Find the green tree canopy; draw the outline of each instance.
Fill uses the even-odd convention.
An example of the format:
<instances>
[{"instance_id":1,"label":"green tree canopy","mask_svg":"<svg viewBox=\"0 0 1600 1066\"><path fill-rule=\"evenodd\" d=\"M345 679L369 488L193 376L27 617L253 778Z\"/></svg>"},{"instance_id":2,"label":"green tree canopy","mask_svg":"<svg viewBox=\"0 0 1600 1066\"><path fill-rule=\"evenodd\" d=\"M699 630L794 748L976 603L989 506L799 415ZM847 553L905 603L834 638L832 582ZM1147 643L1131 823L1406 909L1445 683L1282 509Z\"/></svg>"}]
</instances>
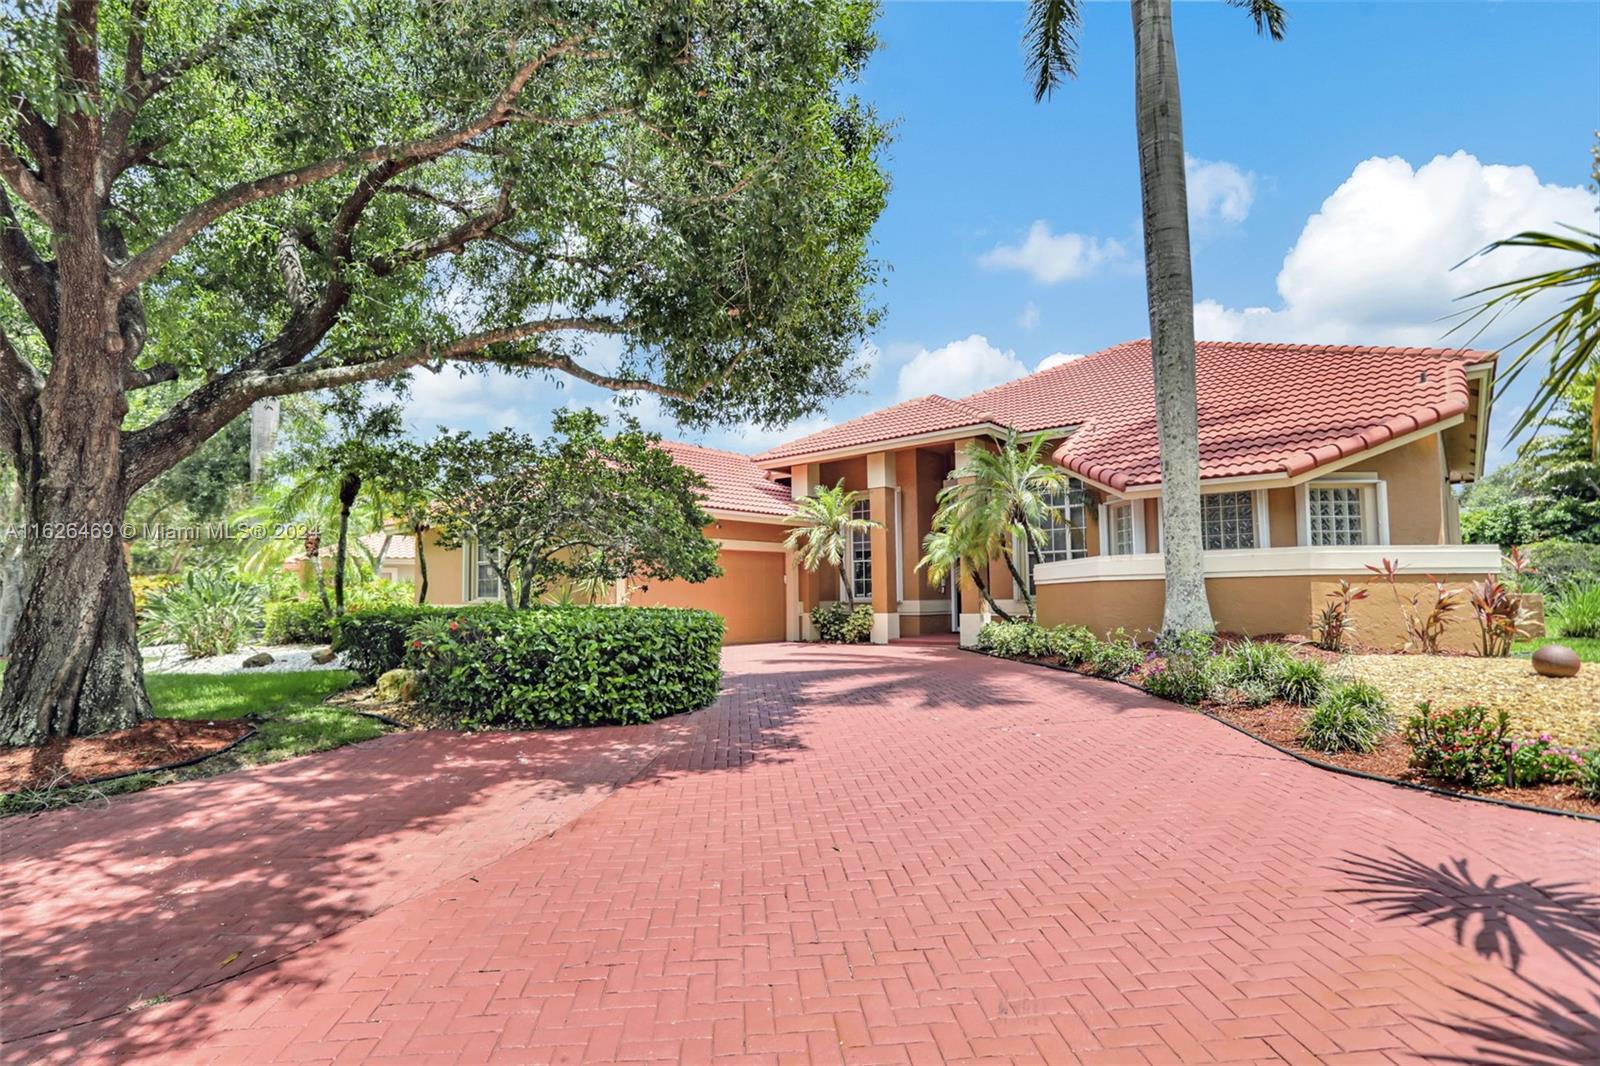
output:
<instances>
[{"instance_id":1,"label":"green tree canopy","mask_svg":"<svg viewBox=\"0 0 1600 1066\"><path fill-rule=\"evenodd\" d=\"M474 543L480 558L496 570L506 606L527 607L562 583L595 586L626 579L703 581L718 574L716 545L702 532L711 519L698 505L707 484L657 446L660 436L643 432L634 419L622 417L623 430L608 436L601 416L588 410L559 412L554 419L555 436L543 441L507 429L476 437L463 432L442 433L429 447L428 457L438 470L433 522L441 545L448 548Z\"/></svg>"},{"instance_id":2,"label":"green tree canopy","mask_svg":"<svg viewBox=\"0 0 1600 1066\"><path fill-rule=\"evenodd\" d=\"M0 15L0 444L18 472L26 522L113 529L136 493L261 399L401 376L411 370L490 366L657 395L682 423L781 423L817 409L852 385L852 354L876 317L865 296L876 277L867 242L887 189L877 160L884 129L848 89L873 48L874 4L858 0L190 0L12 0ZM27 543L24 602L0 697L0 738L34 743L52 735L126 727L147 715L124 559L116 543ZM126 421L132 394L158 386L166 403L152 418Z\"/></svg>"}]
</instances>

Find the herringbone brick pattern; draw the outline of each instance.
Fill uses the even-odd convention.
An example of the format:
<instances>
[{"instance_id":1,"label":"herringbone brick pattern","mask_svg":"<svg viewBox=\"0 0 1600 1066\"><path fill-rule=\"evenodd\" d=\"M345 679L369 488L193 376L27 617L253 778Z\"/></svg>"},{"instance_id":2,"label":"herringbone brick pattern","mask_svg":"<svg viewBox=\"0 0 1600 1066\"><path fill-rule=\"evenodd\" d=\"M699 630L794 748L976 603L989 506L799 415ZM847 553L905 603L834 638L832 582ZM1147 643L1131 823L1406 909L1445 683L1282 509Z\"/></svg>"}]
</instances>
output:
<instances>
[{"instance_id":1,"label":"herringbone brick pattern","mask_svg":"<svg viewBox=\"0 0 1600 1066\"><path fill-rule=\"evenodd\" d=\"M474 738L404 737L295 763L312 801L288 785L239 810L227 790L174 789L93 812L37 818L7 860L25 904L67 922L80 904L97 918L41 937L6 922L32 982L7 983L7 1035L18 1012L65 1026L7 1047L18 1060L194 1062L1110 1062L1600 1062L1600 832L1592 825L1417 794L1309 769L1199 716L1115 686L927 646L855 649L787 645L730 650L727 693L714 709L644 729L489 740L538 753L525 775L501 758L508 783L448 784L438 768ZM222 923L240 921L272 951L280 930L317 933L321 908L343 915L335 932L239 977L194 953L172 1001L109 1017L52 1008L51 957L79 980L104 960L139 975L117 934L148 944L153 925L176 953L198 927L211 954L231 943ZM74 885L108 886L164 847L157 824L123 842L103 838L126 808L185 802L183 919L162 925L134 882L118 900L97 900ZM381 824L341 837L332 824L380 807ZM241 860L253 841L275 869L264 875ZM206 870L212 850L231 859L231 876Z\"/></svg>"}]
</instances>

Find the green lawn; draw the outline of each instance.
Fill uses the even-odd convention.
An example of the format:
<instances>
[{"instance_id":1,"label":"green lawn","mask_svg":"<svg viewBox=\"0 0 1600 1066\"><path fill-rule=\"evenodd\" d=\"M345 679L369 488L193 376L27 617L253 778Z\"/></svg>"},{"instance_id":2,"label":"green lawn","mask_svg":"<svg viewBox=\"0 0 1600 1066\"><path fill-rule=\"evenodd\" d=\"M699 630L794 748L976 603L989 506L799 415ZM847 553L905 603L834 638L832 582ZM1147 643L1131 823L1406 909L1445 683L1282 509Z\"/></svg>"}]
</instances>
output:
<instances>
[{"instance_id":1,"label":"green lawn","mask_svg":"<svg viewBox=\"0 0 1600 1066\"><path fill-rule=\"evenodd\" d=\"M332 748L381 735L383 727L373 719L324 705L323 701L352 684L356 676L346 671L309 671L235 675L152 674L146 681L157 717L216 720L253 715L261 719L256 736L235 750L247 764L258 764Z\"/></svg>"},{"instance_id":2,"label":"green lawn","mask_svg":"<svg viewBox=\"0 0 1600 1066\"><path fill-rule=\"evenodd\" d=\"M1517 642L1513 647L1513 655L1528 656L1539 647L1547 644L1558 643L1568 647L1575 651L1583 662L1600 662L1600 638L1554 637L1547 637Z\"/></svg>"},{"instance_id":3,"label":"green lawn","mask_svg":"<svg viewBox=\"0 0 1600 1066\"><path fill-rule=\"evenodd\" d=\"M71 805L168 783L277 761L373 738L385 732L383 725L373 719L323 703L328 697L350 686L356 676L346 671L307 671L233 675L155 674L147 677L147 687L157 717L191 720L221 720L252 716L257 719L257 733L237 748L191 767L159 774L141 774L100 785L20 793L0 797L0 814L22 813Z\"/></svg>"}]
</instances>

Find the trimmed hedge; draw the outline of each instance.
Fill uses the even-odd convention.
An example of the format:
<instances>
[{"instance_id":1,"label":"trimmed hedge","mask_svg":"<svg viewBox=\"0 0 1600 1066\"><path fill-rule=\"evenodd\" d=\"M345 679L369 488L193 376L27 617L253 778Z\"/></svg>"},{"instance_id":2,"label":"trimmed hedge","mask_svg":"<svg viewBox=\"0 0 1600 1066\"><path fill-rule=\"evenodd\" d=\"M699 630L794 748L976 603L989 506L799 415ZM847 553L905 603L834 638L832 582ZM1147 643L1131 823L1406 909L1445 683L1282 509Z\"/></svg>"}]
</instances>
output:
<instances>
[{"instance_id":1,"label":"trimmed hedge","mask_svg":"<svg viewBox=\"0 0 1600 1066\"><path fill-rule=\"evenodd\" d=\"M288 601L271 602L266 605L263 642L267 644L304 644L329 642L333 636L332 620L317 599Z\"/></svg>"},{"instance_id":2,"label":"trimmed hedge","mask_svg":"<svg viewBox=\"0 0 1600 1066\"><path fill-rule=\"evenodd\" d=\"M664 608L592 607L554 607L515 611L476 609L422 618L412 626L404 664L417 672L417 700L469 728L502 726L563 726L637 723L708 706L720 692L723 618L708 611Z\"/></svg>"},{"instance_id":3,"label":"trimmed hedge","mask_svg":"<svg viewBox=\"0 0 1600 1066\"><path fill-rule=\"evenodd\" d=\"M413 627L427 619L444 618L454 619L489 613L503 613L505 608L495 605L450 606L412 604L404 606L376 607L345 615L334 622L332 640L334 649L344 654L346 666L369 683L382 674L404 665Z\"/></svg>"}]
</instances>

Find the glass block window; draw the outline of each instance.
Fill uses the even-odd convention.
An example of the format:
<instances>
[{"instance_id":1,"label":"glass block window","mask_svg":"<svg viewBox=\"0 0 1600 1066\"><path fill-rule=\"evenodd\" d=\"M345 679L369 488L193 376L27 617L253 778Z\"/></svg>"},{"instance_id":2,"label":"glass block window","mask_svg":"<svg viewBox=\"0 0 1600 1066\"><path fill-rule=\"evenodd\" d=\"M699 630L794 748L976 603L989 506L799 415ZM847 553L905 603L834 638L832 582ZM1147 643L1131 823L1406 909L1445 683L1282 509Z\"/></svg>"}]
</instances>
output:
<instances>
[{"instance_id":1,"label":"glass block window","mask_svg":"<svg viewBox=\"0 0 1600 1066\"><path fill-rule=\"evenodd\" d=\"M499 578L489 559L475 549L475 579L476 599L498 599L501 594Z\"/></svg>"},{"instance_id":2,"label":"glass block window","mask_svg":"<svg viewBox=\"0 0 1600 1066\"><path fill-rule=\"evenodd\" d=\"M871 555L871 531L866 529L852 529L850 535L850 569L853 596L858 600L869 600L872 594ZM870 500L858 500L852 506L852 519L871 520Z\"/></svg>"},{"instance_id":3,"label":"glass block window","mask_svg":"<svg viewBox=\"0 0 1600 1066\"><path fill-rule=\"evenodd\" d=\"M1211 550L1247 549L1258 547L1254 517L1253 493L1248 492L1229 492L1202 495L1202 528L1204 549Z\"/></svg>"},{"instance_id":4,"label":"glass block window","mask_svg":"<svg viewBox=\"0 0 1600 1066\"><path fill-rule=\"evenodd\" d=\"M1314 546L1354 546L1368 543L1366 516L1365 491L1359 486L1310 488L1308 492L1308 503L1310 543Z\"/></svg>"},{"instance_id":5,"label":"glass block window","mask_svg":"<svg viewBox=\"0 0 1600 1066\"><path fill-rule=\"evenodd\" d=\"M1038 562L1051 562L1084 557L1088 554L1087 545L1086 497L1080 483L1073 479L1068 488L1049 491L1042 494L1049 509L1040 527L1044 538L1034 552Z\"/></svg>"},{"instance_id":6,"label":"glass block window","mask_svg":"<svg viewBox=\"0 0 1600 1066\"><path fill-rule=\"evenodd\" d=\"M1135 548L1134 503L1123 502L1109 505L1107 509L1108 535L1107 543L1110 555L1123 555L1134 554Z\"/></svg>"}]
</instances>

